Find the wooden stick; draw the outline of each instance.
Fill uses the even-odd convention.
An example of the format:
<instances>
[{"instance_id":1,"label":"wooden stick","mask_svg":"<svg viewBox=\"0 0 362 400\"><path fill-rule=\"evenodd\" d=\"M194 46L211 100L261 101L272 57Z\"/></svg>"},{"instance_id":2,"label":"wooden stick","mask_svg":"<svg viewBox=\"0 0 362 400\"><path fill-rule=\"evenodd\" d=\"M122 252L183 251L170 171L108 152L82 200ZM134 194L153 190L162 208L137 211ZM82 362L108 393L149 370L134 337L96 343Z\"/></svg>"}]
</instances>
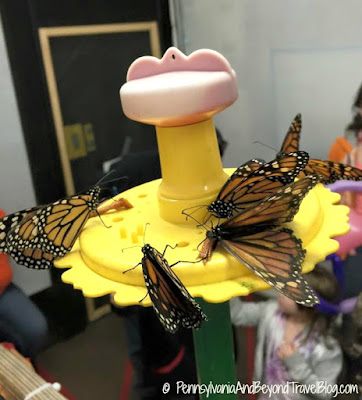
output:
<instances>
[{"instance_id":1,"label":"wooden stick","mask_svg":"<svg viewBox=\"0 0 362 400\"><path fill-rule=\"evenodd\" d=\"M0 345L0 394L4 393L5 398L8 400L24 400L28 394L48 383L32 370L32 368L12 352ZM66 400L66 398L58 392L51 386L50 386L43 389L43 390L31 397L31 400Z\"/></svg>"}]
</instances>

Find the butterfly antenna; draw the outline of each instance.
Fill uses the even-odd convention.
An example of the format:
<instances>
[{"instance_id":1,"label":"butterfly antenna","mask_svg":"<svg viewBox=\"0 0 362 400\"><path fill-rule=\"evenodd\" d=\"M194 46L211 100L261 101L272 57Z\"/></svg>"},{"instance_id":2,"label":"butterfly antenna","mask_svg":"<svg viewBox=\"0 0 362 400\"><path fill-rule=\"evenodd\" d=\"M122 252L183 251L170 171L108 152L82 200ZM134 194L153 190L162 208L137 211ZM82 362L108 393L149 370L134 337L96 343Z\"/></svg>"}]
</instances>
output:
<instances>
[{"instance_id":1,"label":"butterfly antenna","mask_svg":"<svg viewBox=\"0 0 362 400\"><path fill-rule=\"evenodd\" d=\"M101 183L108 177L116 171L114 170L110 170L107 174L102 177L94 186L99 186L100 182Z\"/></svg>"},{"instance_id":2,"label":"butterfly antenna","mask_svg":"<svg viewBox=\"0 0 362 400\"><path fill-rule=\"evenodd\" d=\"M137 245L133 246L132 246L121 249L121 250L123 254L124 250L130 249L133 248L138 248L143 246Z\"/></svg>"},{"instance_id":3,"label":"butterfly antenna","mask_svg":"<svg viewBox=\"0 0 362 400\"><path fill-rule=\"evenodd\" d=\"M192 214L196 212L200 209L204 207L208 207L205 205L197 205L199 206L195 206L187 208L183 210L182 209L182 214L185 215L186 215L186 220L188 220L188 217L192 215ZM186 213L186 211L191 210L194 209L190 214Z\"/></svg>"},{"instance_id":4,"label":"butterfly antenna","mask_svg":"<svg viewBox=\"0 0 362 400\"><path fill-rule=\"evenodd\" d=\"M256 144L260 144L267 148L268 148L276 152L276 153L279 151L274 148L262 142L258 141L255 141L252 143Z\"/></svg>"},{"instance_id":5,"label":"butterfly antenna","mask_svg":"<svg viewBox=\"0 0 362 400\"><path fill-rule=\"evenodd\" d=\"M143 244L145 244L145 239L147 227L151 224L150 223L146 223L145 225L143 239Z\"/></svg>"},{"instance_id":6,"label":"butterfly antenna","mask_svg":"<svg viewBox=\"0 0 362 400\"><path fill-rule=\"evenodd\" d=\"M99 213L98 209L95 210L96 212L103 224L106 228L111 228L111 226L107 226L103 220L100 213Z\"/></svg>"},{"instance_id":7,"label":"butterfly antenna","mask_svg":"<svg viewBox=\"0 0 362 400\"><path fill-rule=\"evenodd\" d=\"M103 185L115 182L123 179L128 180L129 180L129 177L127 176L123 176L109 180L106 181L102 181Z\"/></svg>"}]
</instances>

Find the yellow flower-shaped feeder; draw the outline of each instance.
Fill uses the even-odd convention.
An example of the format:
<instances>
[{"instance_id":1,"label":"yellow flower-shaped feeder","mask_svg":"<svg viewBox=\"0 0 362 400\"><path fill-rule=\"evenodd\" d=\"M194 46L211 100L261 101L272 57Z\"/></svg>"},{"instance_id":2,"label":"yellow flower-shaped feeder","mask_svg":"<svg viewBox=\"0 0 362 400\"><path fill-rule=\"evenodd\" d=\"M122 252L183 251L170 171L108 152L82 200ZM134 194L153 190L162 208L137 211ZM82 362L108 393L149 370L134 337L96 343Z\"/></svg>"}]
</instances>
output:
<instances>
[{"instance_id":1,"label":"yellow flower-shaped feeder","mask_svg":"<svg viewBox=\"0 0 362 400\"><path fill-rule=\"evenodd\" d=\"M161 180L157 180L139 186L125 192L121 195L129 200L134 208L122 211L108 213L102 217L108 230L98 218L93 218L88 222L72 252L56 262L57 267L72 268L61 275L64 282L73 284L75 288L82 290L85 296L98 297L110 293L115 293L115 302L122 306L137 304L147 294L141 266L124 274L122 272L130 269L142 259L141 245L143 245L145 224L149 223L145 237L145 241L162 252L166 244L174 245L178 244L177 248L167 250L166 257L171 265L179 260L196 261L198 253L198 246L205 236L205 231L203 227L196 228L194 222L187 224L173 224L159 217L157 193ZM339 195L319 185L305 197L298 213L290 225L297 237L301 238L307 252L303 267L303 272L310 272L317 263L338 249L338 243L330 237L348 232L347 216L348 207L334 205L339 199ZM215 251L211 260L205 266L202 262L195 264L181 263L172 268L194 297L202 297L208 302L217 303L224 302L235 296L245 296L254 291L268 289L268 285L225 251ZM146 307L151 304L148 296L140 303Z\"/></svg>"},{"instance_id":2,"label":"yellow flower-shaped feeder","mask_svg":"<svg viewBox=\"0 0 362 400\"><path fill-rule=\"evenodd\" d=\"M163 179L144 184L122 193L119 197L125 197L134 207L125 211L111 212L102 217L105 224L112 227L107 229L97 217L88 221L72 251L65 257L56 261L57 268L71 268L62 274L62 280L83 291L85 296L96 297L115 292L114 302L122 306L137 304L147 294L141 266L123 274L141 261L144 241L162 252L166 244L179 245L174 249L167 250L166 257L170 264L180 260L196 261L198 254L198 246L205 236L206 231L192 220L187 221L181 211L189 207L208 204L215 199L219 190L233 170L223 170L220 158L212 116L234 102L237 97L236 75L226 60L218 53L207 50L200 50L187 57L175 48L170 48L160 61L153 57L143 57L135 61L129 69L126 83L120 91L124 113L130 118L142 122L156 125L158 143ZM227 253L216 250L208 263L181 263L173 268L192 296L203 298L202 305L210 320L195 334L196 356L200 379L203 383L215 378L221 384L235 378L232 357L229 311L226 301L235 296L244 296L254 291L267 289L268 285ZM336 205L340 196L318 184L305 198L298 213L290 225L297 237L301 238L307 252L302 271L307 273L314 268L315 264L338 249L338 242L330 238L348 232L348 207ZM192 215L201 221L205 214L205 208ZM221 342L225 347L210 353L213 343L217 348ZM224 303L218 308L210 308L207 303ZM141 304L147 306L151 304L147 296ZM145 225L149 224L145 235Z\"/></svg>"}]
</instances>

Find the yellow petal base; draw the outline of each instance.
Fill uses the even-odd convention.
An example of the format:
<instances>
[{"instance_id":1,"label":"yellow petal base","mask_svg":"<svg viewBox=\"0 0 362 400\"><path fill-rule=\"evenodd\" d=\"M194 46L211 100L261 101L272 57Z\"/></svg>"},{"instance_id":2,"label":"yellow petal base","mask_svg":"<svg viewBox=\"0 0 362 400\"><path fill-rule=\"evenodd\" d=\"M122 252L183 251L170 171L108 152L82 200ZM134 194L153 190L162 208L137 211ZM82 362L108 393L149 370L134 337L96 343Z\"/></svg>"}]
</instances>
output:
<instances>
[{"instance_id":1,"label":"yellow petal base","mask_svg":"<svg viewBox=\"0 0 362 400\"><path fill-rule=\"evenodd\" d=\"M162 252L167 243L172 246L179 245L174 249L167 249L166 258L170 265L180 260L195 261L198 254L197 246L205 238L205 229L188 224L172 224L160 218L158 208L157 193L161 180L156 180L126 191L117 197L125 197L135 207L128 210L108 213L102 217L105 224L112 227L106 228L98 217L89 219L72 251L68 255L54 262L57 268L71 268L62 274L62 280L73 285L77 289L81 289L86 297L96 297L115 292L115 302L122 306L137 304L146 295L146 291L141 266L123 274L141 261L145 223L150 223L146 230L146 242ZM348 207L336 204L341 196L330 191L319 184L305 198L293 222L288 224L294 231L296 236L302 239L303 245L307 252L303 267L303 272L310 272L316 264L338 249L338 242L330 238L348 232ZM205 266L201 261L195 264L181 263L174 267L175 272L194 297L203 297L207 302L217 303L226 301L235 296L244 296L254 291L264 290L270 287L248 269L218 247L211 259ZM147 296L141 304L148 307L151 303ZM224 171L230 175L234 170L228 169Z\"/></svg>"}]
</instances>

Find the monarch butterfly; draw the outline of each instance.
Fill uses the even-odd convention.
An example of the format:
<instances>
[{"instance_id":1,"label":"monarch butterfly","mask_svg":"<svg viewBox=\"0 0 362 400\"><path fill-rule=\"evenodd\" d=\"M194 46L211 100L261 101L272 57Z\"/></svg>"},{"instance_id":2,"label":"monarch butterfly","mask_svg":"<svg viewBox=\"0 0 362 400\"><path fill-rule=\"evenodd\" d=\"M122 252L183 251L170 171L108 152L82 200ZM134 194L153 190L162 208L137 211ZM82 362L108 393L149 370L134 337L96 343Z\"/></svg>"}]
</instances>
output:
<instances>
[{"instance_id":1,"label":"monarch butterfly","mask_svg":"<svg viewBox=\"0 0 362 400\"><path fill-rule=\"evenodd\" d=\"M291 183L304 168L308 164L309 157L306 152L299 151L281 155L279 158L269 163L263 163L257 160L252 160L238 168L231 176L221 189L216 199L206 209L218 218L229 218L241 211L254 205L258 202L274 193L285 185Z\"/></svg>"},{"instance_id":2,"label":"monarch butterfly","mask_svg":"<svg viewBox=\"0 0 362 400\"><path fill-rule=\"evenodd\" d=\"M325 184L330 184L338 180L353 180L358 181L362 180L362 170L348 165L325 160L325 161L317 159L310 159L304 170L301 174L301 176L316 174L320 175L323 178L321 182ZM300 135L302 127L302 121L301 114L297 114L290 126L287 132L280 151L277 156L277 158L283 156L283 154L293 151L298 151L299 147Z\"/></svg>"},{"instance_id":3,"label":"monarch butterfly","mask_svg":"<svg viewBox=\"0 0 362 400\"><path fill-rule=\"evenodd\" d=\"M42 269L49 268L55 258L62 257L70 251L89 217L101 212L97 210L101 188L96 186L85 193L62 199L48 205L31 208L12 214L0 219L0 251L8 253L16 262L29 268ZM105 207L102 214L110 208L118 208L122 205L128 208L132 206L123 198L113 205Z\"/></svg>"},{"instance_id":4,"label":"monarch butterfly","mask_svg":"<svg viewBox=\"0 0 362 400\"><path fill-rule=\"evenodd\" d=\"M211 229L207 231L205 240L199 255L202 259L210 259L213 251L218 243L233 256L269 284L285 295L291 298L298 303L310 306L318 303L318 299L311 288L300 274L301 270L301 265L305 255L301 240L295 237L290 229L280 227L281 224L292 221L304 197L319 181L319 177L313 175L301 179L282 188L275 194L271 196Z\"/></svg>"},{"instance_id":5,"label":"monarch butterfly","mask_svg":"<svg viewBox=\"0 0 362 400\"><path fill-rule=\"evenodd\" d=\"M176 332L180 326L196 329L200 328L202 321L208 319L200 307L190 294L177 276L172 270L173 266L180 262L180 261L170 266L164 257L165 251L169 246L168 244L162 254L147 243L142 247L143 257L141 263L137 264L136 267L141 264L148 293L151 299L153 307L160 321L166 330L172 333Z\"/></svg>"}]
</instances>

